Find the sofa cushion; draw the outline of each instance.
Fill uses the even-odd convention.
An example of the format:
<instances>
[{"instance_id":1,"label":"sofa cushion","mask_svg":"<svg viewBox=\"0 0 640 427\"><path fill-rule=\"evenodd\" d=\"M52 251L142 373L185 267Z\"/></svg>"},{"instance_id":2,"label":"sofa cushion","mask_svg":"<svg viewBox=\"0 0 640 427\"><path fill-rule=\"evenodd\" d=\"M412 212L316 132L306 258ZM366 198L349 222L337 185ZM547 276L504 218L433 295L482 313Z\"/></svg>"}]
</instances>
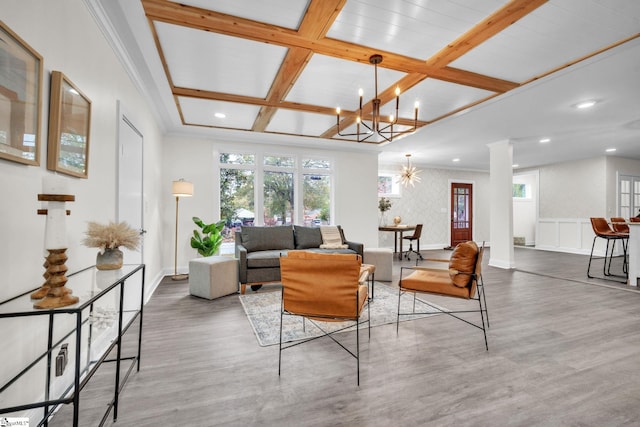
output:
<instances>
[{"instance_id":1,"label":"sofa cushion","mask_svg":"<svg viewBox=\"0 0 640 427\"><path fill-rule=\"evenodd\" d=\"M474 272L479 250L477 244L471 240L457 245L454 250L450 259L449 268L450 278L455 285L459 287L466 287L469 283L471 279L470 275Z\"/></svg>"},{"instance_id":2,"label":"sofa cushion","mask_svg":"<svg viewBox=\"0 0 640 427\"><path fill-rule=\"evenodd\" d=\"M251 252L247 253L247 268L279 268L280 265L279 260L281 256L286 256L288 252L287 250L270 250L266 251L259 251Z\"/></svg>"},{"instance_id":3,"label":"sofa cushion","mask_svg":"<svg viewBox=\"0 0 640 427\"><path fill-rule=\"evenodd\" d=\"M242 227L241 231L242 243L248 252L283 249L295 249L293 227L289 225L287 226L263 227Z\"/></svg>"},{"instance_id":4,"label":"sofa cushion","mask_svg":"<svg viewBox=\"0 0 640 427\"><path fill-rule=\"evenodd\" d=\"M296 226L298 225L294 226L295 238L295 249L301 249L318 248L323 242L321 233L320 228L316 227Z\"/></svg>"}]
</instances>

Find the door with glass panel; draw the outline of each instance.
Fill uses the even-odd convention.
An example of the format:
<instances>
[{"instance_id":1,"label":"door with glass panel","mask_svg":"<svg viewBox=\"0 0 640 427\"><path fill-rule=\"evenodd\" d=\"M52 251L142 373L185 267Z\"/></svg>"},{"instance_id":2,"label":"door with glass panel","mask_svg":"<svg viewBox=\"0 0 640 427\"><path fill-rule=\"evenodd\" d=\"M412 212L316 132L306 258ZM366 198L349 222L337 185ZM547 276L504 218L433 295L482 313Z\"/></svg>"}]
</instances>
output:
<instances>
[{"instance_id":1,"label":"door with glass panel","mask_svg":"<svg viewBox=\"0 0 640 427\"><path fill-rule=\"evenodd\" d=\"M468 183L451 183L451 247L455 247L457 244L472 240L472 220L473 216L472 207L473 185Z\"/></svg>"},{"instance_id":2,"label":"door with glass panel","mask_svg":"<svg viewBox=\"0 0 640 427\"><path fill-rule=\"evenodd\" d=\"M618 189L619 187L618 204L618 208L619 216L623 218L628 218L636 216L640 214L640 177L636 176L620 175Z\"/></svg>"}]
</instances>

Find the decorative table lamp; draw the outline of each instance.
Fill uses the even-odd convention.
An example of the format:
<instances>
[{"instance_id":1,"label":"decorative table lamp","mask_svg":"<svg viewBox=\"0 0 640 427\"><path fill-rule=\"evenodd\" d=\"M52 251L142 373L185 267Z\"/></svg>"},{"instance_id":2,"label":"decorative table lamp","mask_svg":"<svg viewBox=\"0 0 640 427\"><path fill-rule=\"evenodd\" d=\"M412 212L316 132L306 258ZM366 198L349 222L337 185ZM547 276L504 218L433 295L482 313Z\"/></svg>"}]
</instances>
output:
<instances>
[{"instance_id":1,"label":"decorative table lamp","mask_svg":"<svg viewBox=\"0 0 640 427\"><path fill-rule=\"evenodd\" d=\"M178 231L179 197L191 197L193 194L193 183L181 179L172 182L172 193L175 197L176 201L176 214L175 237L174 260L174 275L172 276L172 280L185 280L188 278L188 274L177 274L177 258L178 236Z\"/></svg>"},{"instance_id":2,"label":"decorative table lamp","mask_svg":"<svg viewBox=\"0 0 640 427\"><path fill-rule=\"evenodd\" d=\"M46 214L45 237L45 249L49 252L44 265L46 269L44 276L46 281L38 291L34 292L31 296L34 299L43 298L34 304L34 308L41 309L48 309L62 307L75 304L79 301L78 297L71 295L72 291L65 286L67 280L66 276L67 268L65 264L67 257L65 253L67 248L66 235L66 215L71 213L65 209L65 203L75 201L75 196L66 194L66 188L63 182L58 180L44 178L43 183L43 194L38 194L38 201L47 202L47 209L39 209L37 214Z\"/></svg>"}]
</instances>

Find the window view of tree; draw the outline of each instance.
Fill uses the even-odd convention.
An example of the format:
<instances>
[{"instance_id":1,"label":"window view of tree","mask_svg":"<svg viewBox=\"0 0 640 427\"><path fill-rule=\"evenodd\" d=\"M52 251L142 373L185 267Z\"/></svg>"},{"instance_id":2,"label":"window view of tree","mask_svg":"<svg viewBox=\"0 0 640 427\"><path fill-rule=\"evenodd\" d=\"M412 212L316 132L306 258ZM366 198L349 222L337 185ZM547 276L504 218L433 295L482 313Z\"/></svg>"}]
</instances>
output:
<instances>
[{"instance_id":1,"label":"window view of tree","mask_svg":"<svg viewBox=\"0 0 640 427\"><path fill-rule=\"evenodd\" d=\"M254 222L254 171L246 169L224 168L220 168L220 218L225 221L225 228L223 231L223 237L225 242L230 242L234 240L234 233L241 226L251 226ZM254 164L253 156L245 156L229 154L224 153L220 157L220 162L224 164Z\"/></svg>"},{"instance_id":2,"label":"window view of tree","mask_svg":"<svg viewBox=\"0 0 640 427\"><path fill-rule=\"evenodd\" d=\"M516 198L527 198L526 188L526 184L517 183L513 183L513 197Z\"/></svg>"},{"instance_id":3,"label":"window view of tree","mask_svg":"<svg viewBox=\"0 0 640 427\"><path fill-rule=\"evenodd\" d=\"M325 225L330 223L330 176L326 175L305 174L303 181L303 201L304 205L303 209L305 225L318 225L323 224Z\"/></svg>"},{"instance_id":4,"label":"window view of tree","mask_svg":"<svg viewBox=\"0 0 640 427\"><path fill-rule=\"evenodd\" d=\"M283 172L276 172L266 171L264 174L264 225L281 225L292 224L294 203L293 180L293 173Z\"/></svg>"},{"instance_id":5,"label":"window view of tree","mask_svg":"<svg viewBox=\"0 0 640 427\"><path fill-rule=\"evenodd\" d=\"M242 226L262 225L271 226L293 224L300 220L306 225L331 224L331 161L326 159L299 157L292 155L287 156L221 153L219 157L220 175L220 218L227 222L224 232L225 242L233 242L235 233ZM262 189L262 197L255 198L256 187ZM297 190L303 193L296 194Z\"/></svg>"}]
</instances>

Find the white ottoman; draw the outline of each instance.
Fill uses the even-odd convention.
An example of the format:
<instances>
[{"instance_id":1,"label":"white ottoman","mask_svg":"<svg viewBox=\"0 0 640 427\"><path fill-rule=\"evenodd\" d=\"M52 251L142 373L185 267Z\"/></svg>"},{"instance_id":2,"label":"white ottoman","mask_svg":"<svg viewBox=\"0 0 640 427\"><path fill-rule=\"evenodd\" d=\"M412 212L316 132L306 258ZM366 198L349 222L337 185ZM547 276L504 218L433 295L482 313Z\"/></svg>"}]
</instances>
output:
<instances>
[{"instance_id":1,"label":"white ottoman","mask_svg":"<svg viewBox=\"0 0 640 427\"><path fill-rule=\"evenodd\" d=\"M375 280L382 281L392 281L393 250L389 248L364 248L363 263L375 265Z\"/></svg>"},{"instance_id":2,"label":"white ottoman","mask_svg":"<svg viewBox=\"0 0 640 427\"><path fill-rule=\"evenodd\" d=\"M191 295L212 300L213 299L238 292L238 261L234 258L226 256L211 256L207 257L194 259L189 261L189 287Z\"/></svg>"}]
</instances>

